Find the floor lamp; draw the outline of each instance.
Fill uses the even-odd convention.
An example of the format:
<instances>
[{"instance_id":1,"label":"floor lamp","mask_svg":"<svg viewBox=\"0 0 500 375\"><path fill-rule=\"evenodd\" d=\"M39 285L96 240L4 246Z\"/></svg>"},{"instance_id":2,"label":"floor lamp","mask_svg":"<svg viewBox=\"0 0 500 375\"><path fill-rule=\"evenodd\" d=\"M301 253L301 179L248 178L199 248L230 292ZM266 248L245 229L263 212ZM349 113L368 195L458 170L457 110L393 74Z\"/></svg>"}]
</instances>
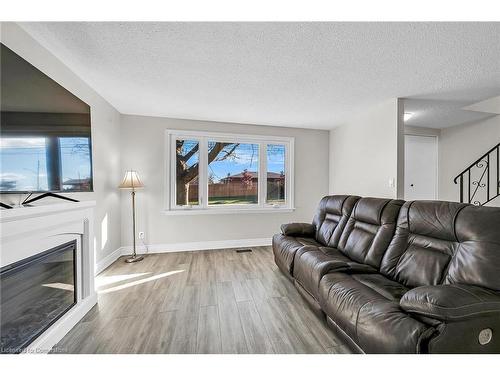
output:
<instances>
[{"instance_id":1,"label":"floor lamp","mask_svg":"<svg viewBox=\"0 0 500 375\"><path fill-rule=\"evenodd\" d=\"M131 190L132 204L133 233L133 252L131 256L125 259L125 262L130 263L137 262L142 260L145 258L142 256L137 256L136 251L136 235L135 212L135 190L144 187L144 186L138 175L136 171L131 170L126 172L125 176L122 182L119 186L120 189L126 189Z\"/></svg>"}]
</instances>

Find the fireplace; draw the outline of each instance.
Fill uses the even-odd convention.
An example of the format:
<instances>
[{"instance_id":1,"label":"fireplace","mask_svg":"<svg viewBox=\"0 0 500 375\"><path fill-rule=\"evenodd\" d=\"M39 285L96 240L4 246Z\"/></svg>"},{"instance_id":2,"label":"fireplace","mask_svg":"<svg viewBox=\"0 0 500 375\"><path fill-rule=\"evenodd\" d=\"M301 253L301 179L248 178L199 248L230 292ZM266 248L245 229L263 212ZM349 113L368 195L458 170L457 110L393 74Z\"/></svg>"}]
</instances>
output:
<instances>
[{"instance_id":1,"label":"fireplace","mask_svg":"<svg viewBox=\"0 0 500 375\"><path fill-rule=\"evenodd\" d=\"M77 283L76 276L77 242L74 240L0 268L0 316L1 324L0 328L1 338L0 349L1 353L20 353L30 344L77 303Z\"/></svg>"},{"instance_id":2,"label":"fireplace","mask_svg":"<svg viewBox=\"0 0 500 375\"><path fill-rule=\"evenodd\" d=\"M94 247L96 240L93 230L95 201L58 203L0 211L0 352L48 353L85 315L97 302L97 295L94 288L94 266L95 260Z\"/></svg>"}]
</instances>

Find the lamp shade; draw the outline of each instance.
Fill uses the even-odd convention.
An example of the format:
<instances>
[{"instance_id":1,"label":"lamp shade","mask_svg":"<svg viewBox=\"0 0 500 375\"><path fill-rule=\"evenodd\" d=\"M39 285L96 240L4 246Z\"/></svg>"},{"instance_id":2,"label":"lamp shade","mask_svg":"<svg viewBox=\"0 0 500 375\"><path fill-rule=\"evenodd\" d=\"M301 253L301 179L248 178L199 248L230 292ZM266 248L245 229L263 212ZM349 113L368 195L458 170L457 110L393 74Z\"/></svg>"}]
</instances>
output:
<instances>
[{"instance_id":1,"label":"lamp shade","mask_svg":"<svg viewBox=\"0 0 500 375\"><path fill-rule=\"evenodd\" d=\"M136 189L144 187L144 185L140 179L136 171L132 170L128 171L127 170L125 176L119 187L121 189Z\"/></svg>"}]
</instances>

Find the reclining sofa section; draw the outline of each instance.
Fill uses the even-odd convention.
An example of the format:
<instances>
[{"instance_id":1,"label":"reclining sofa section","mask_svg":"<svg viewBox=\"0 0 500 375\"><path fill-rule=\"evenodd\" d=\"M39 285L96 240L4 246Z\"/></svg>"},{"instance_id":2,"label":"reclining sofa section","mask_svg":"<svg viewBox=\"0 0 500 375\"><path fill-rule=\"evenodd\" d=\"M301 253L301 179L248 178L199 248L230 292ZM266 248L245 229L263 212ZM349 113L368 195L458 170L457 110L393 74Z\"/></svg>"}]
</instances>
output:
<instances>
[{"instance_id":1,"label":"reclining sofa section","mask_svg":"<svg viewBox=\"0 0 500 375\"><path fill-rule=\"evenodd\" d=\"M282 272L293 280L300 293L317 312L326 316L327 322L355 350L368 353L500 353L500 208L482 207L443 201L408 201L350 196L327 196L322 199L312 224L304 223L283 224L280 233L272 237L275 262Z\"/></svg>"}]
</instances>

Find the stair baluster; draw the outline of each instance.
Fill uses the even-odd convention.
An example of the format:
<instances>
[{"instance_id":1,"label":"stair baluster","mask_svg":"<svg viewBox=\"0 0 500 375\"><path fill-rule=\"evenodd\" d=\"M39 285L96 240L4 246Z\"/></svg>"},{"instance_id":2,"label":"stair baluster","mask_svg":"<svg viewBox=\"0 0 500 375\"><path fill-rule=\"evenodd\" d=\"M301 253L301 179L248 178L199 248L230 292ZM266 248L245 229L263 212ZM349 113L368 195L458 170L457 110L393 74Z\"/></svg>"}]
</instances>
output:
<instances>
[{"instance_id":1,"label":"stair baluster","mask_svg":"<svg viewBox=\"0 0 500 375\"><path fill-rule=\"evenodd\" d=\"M500 143L499 143L484 154L461 173L454 178L454 183L460 185L460 202L470 203L476 205L484 205L496 198L500 195ZM493 181L495 189L491 189ZM463 196L467 193L467 199ZM475 174L479 177L474 177Z\"/></svg>"}]
</instances>

